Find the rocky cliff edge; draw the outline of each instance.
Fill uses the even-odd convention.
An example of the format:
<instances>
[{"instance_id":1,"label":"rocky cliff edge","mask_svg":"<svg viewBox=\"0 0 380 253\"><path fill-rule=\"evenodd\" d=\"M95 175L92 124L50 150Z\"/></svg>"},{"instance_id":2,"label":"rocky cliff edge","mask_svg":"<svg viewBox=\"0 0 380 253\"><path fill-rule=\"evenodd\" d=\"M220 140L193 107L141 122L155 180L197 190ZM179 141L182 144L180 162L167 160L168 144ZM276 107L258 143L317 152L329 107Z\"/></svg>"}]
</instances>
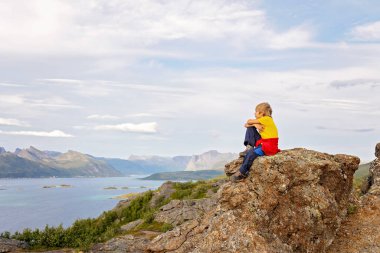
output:
<instances>
[{"instance_id":1,"label":"rocky cliff edge","mask_svg":"<svg viewBox=\"0 0 380 253\"><path fill-rule=\"evenodd\" d=\"M293 149L284 151L274 156L257 158L252 166L250 175L245 181L237 183L228 182L222 185L215 197L217 200L215 206L201 217L183 223L172 230L156 237L147 245L146 252L261 252L324 252L333 241L342 221L347 213L347 207L352 185L353 175L359 164L359 158L347 155L331 155L304 149ZM226 174L230 175L238 169L243 161L239 158L226 165Z\"/></svg>"}]
</instances>

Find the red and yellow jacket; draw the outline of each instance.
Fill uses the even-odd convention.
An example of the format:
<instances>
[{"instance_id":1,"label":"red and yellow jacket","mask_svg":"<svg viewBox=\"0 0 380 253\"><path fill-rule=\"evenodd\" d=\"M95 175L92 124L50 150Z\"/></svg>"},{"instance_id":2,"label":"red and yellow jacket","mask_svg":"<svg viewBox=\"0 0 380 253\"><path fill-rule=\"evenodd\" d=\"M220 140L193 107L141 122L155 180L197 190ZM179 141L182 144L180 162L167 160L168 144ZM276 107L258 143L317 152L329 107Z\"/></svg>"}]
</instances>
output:
<instances>
[{"instance_id":1,"label":"red and yellow jacket","mask_svg":"<svg viewBox=\"0 0 380 253\"><path fill-rule=\"evenodd\" d=\"M264 129L260 134L262 138L256 142L256 146L257 146L261 145L264 153L269 156L274 155L280 151L278 148L278 131L276 126L271 116L264 116L262 117L257 119L264 127Z\"/></svg>"}]
</instances>

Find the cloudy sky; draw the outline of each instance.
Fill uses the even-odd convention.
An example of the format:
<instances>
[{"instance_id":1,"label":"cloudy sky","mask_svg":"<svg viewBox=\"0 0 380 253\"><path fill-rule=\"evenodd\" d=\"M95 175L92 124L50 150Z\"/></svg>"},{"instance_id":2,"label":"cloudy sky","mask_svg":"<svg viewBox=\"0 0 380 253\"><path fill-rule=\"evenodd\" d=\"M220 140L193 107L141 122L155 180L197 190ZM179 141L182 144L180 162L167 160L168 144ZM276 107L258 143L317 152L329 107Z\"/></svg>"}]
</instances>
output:
<instances>
[{"instance_id":1,"label":"cloudy sky","mask_svg":"<svg viewBox=\"0 0 380 253\"><path fill-rule=\"evenodd\" d=\"M344 153L357 155L365 162L373 159L374 147L380 139L380 3L376 0L333 0L327 1L293 0L232 1L224 0L177 1L81 0L1 0L0 5L0 145L11 151L17 147L24 148L32 145L43 150L54 150L64 152L70 149L98 156L129 158L130 154L171 156L197 154L213 149L223 152L237 152L243 149L244 121L252 116L255 105L266 100L272 105L280 136L280 149L302 147L330 153Z\"/></svg>"}]
</instances>

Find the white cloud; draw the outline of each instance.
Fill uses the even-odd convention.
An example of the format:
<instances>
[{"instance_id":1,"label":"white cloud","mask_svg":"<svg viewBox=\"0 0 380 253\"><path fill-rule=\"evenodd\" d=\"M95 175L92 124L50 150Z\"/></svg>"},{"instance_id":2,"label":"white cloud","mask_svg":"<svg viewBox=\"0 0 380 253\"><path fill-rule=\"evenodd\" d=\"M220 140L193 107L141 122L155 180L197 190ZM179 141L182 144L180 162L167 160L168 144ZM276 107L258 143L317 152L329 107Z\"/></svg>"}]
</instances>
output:
<instances>
[{"instance_id":1,"label":"white cloud","mask_svg":"<svg viewBox=\"0 0 380 253\"><path fill-rule=\"evenodd\" d=\"M100 120L116 120L121 118L113 115L104 115L94 114L92 115L87 116L87 119Z\"/></svg>"},{"instance_id":2,"label":"white cloud","mask_svg":"<svg viewBox=\"0 0 380 253\"><path fill-rule=\"evenodd\" d=\"M38 79L38 81L54 83L61 84L81 84L84 82L81 80L71 79L55 78L48 78L44 79Z\"/></svg>"},{"instance_id":3,"label":"white cloud","mask_svg":"<svg viewBox=\"0 0 380 253\"><path fill-rule=\"evenodd\" d=\"M64 90L68 93L74 93L80 95L84 97L104 97L110 95L114 89L113 82L109 81L99 80L82 80L74 79L54 78L49 79L37 79L41 84L45 86L56 87L60 87L60 89Z\"/></svg>"},{"instance_id":4,"label":"white cloud","mask_svg":"<svg viewBox=\"0 0 380 253\"><path fill-rule=\"evenodd\" d=\"M164 141L169 140L167 139L169 138L160 136L146 135L142 135L137 137L138 140L147 141Z\"/></svg>"},{"instance_id":5,"label":"white cloud","mask_svg":"<svg viewBox=\"0 0 380 253\"><path fill-rule=\"evenodd\" d=\"M380 79L355 79L351 80L347 80L335 81L331 82L330 86L338 89L343 88L350 88L356 86L368 86L372 88L376 88L380 87Z\"/></svg>"},{"instance_id":6,"label":"white cloud","mask_svg":"<svg viewBox=\"0 0 380 253\"><path fill-rule=\"evenodd\" d=\"M159 1L149 0L144 2L119 0L107 1L90 1L85 0L77 1L49 0L21 1L5 0L0 3L0 23L8 25L0 27L0 51L17 53L58 54L65 54L72 53L94 55L106 55L111 53L147 55L145 49L158 44L172 41L183 40L198 43L222 43L226 46L240 47L268 47L280 49L308 46L312 33L308 27L297 27L282 31L278 31L271 26L264 11L259 9L254 2L241 0L237 1L220 1L216 0L200 1ZM117 61L112 60L105 63L118 65L110 68L121 67ZM168 53L173 56L173 49ZM169 50L153 50L163 52Z\"/></svg>"},{"instance_id":7,"label":"white cloud","mask_svg":"<svg viewBox=\"0 0 380 253\"><path fill-rule=\"evenodd\" d=\"M283 33L274 33L270 36L269 37L268 41L268 45L270 48L277 49L287 49L296 48L313 47L316 45L312 43L312 36L311 29L307 27L297 27Z\"/></svg>"},{"instance_id":8,"label":"white cloud","mask_svg":"<svg viewBox=\"0 0 380 253\"><path fill-rule=\"evenodd\" d=\"M0 107L8 107L12 106L14 108L15 106L32 107L58 108L72 108L76 109L82 107L77 105L76 105L65 99L61 97L52 95L48 98L42 97L44 98L37 98L45 95L36 95L33 89L28 95L28 96L20 94L8 95L0 95Z\"/></svg>"},{"instance_id":9,"label":"white cloud","mask_svg":"<svg viewBox=\"0 0 380 253\"><path fill-rule=\"evenodd\" d=\"M29 136L48 137L73 137L73 135L67 134L59 130L54 130L49 132L41 131L4 131L0 130L0 134L9 135L14 135Z\"/></svg>"},{"instance_id":10,"label":"white cloud","mask_svg":"<svg viewBox=\"0 0 380 253\"><path fill-rule=\"evenodd\" d=\"M157 131L157 123L155 122L149 122L147 123L142 123L138 124L128 123L112 125L100 125L93 128L96 130L114 130L126 132L146 133L156 133Z\"/></svg>"},{"instance_id":11,"label":"white cloud","mask_svg":"<svg viewBox=\"0 0 380 253\"><path fill-rule=\"evenodd\" d=\"M183 95L195 93L193 89L185 88L170 87L163 85L152 85L134 84L127 84L119 86L125 88L138 90L139 91L152 93L150 92L161 93L176 95Z\"/></svg>"},{"instance_id":12,"label":"white cloud","mask_svg":"<svg viewBox=\"0 0 380 253\"><path fill-rule=\"evenodd\" d=\"M125 117L148 117L157 116L151 113L136 113L134 114L130 114Z\"/></svg>"},{"instance_id":13,"label":"white cloud","mask_svg":"<svg viewBox=\"0 0 380 253\"><path fill-rule=\"evenodd\" d=\"M7 87L26 87L26 85L13 83L6 83L2 82L4 83L0 83L0 86Z\"/></svg>"},{"instance_id":14,"label":"white cloud","mask_svg":"<svg viewBox=\"0 0 380 253\"><path fill-rule=\"evenodd\" d=\"M353 38L355 40L364 41L375 42L379 42L380 40L380 21L370 23L366 24L357 26L353 28L350 34Z\"/></svg>"},{"instance_id":15,"label":"white cloud","mask_svg":"<svg viewBox=\"0 0 380 253\"><path fill-rule=\"evenodd\" d=\"M24 99L23 96L19 95L0 95L0 98L1 104L15 104L20 105L24 103Z\"/></svg>"},{"instance_id":16,"label":"white cloud","mask_svg":"<svg viewBox=\"0 0 380 253\"><path fill-rule=\"evenodd\" d=\"M29 123L21 121L17 119L4 118L0 118L0 125L17 126L22 126L26 127L30 126Z\"/></svg>"}]
</instances>

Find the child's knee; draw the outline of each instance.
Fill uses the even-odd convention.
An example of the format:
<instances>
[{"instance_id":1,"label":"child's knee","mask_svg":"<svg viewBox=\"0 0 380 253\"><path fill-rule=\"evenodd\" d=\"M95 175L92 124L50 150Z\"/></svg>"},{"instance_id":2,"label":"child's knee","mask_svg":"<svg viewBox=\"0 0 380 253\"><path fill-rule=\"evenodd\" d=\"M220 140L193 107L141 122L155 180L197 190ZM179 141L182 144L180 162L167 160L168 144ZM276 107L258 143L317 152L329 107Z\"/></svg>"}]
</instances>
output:
<instances>
[{"instance_id":1,"label":"child's knee","mask_svg":"<svg viewBox=\"0 0 380 253\"><path fill-rule=\"evenodd\" d=\"M256 149L252 148L248 150L246 155L247 159L252 160L254 160L257 156L256 152L255 154L255 150Z\"/></svg>"}]
</instances>

